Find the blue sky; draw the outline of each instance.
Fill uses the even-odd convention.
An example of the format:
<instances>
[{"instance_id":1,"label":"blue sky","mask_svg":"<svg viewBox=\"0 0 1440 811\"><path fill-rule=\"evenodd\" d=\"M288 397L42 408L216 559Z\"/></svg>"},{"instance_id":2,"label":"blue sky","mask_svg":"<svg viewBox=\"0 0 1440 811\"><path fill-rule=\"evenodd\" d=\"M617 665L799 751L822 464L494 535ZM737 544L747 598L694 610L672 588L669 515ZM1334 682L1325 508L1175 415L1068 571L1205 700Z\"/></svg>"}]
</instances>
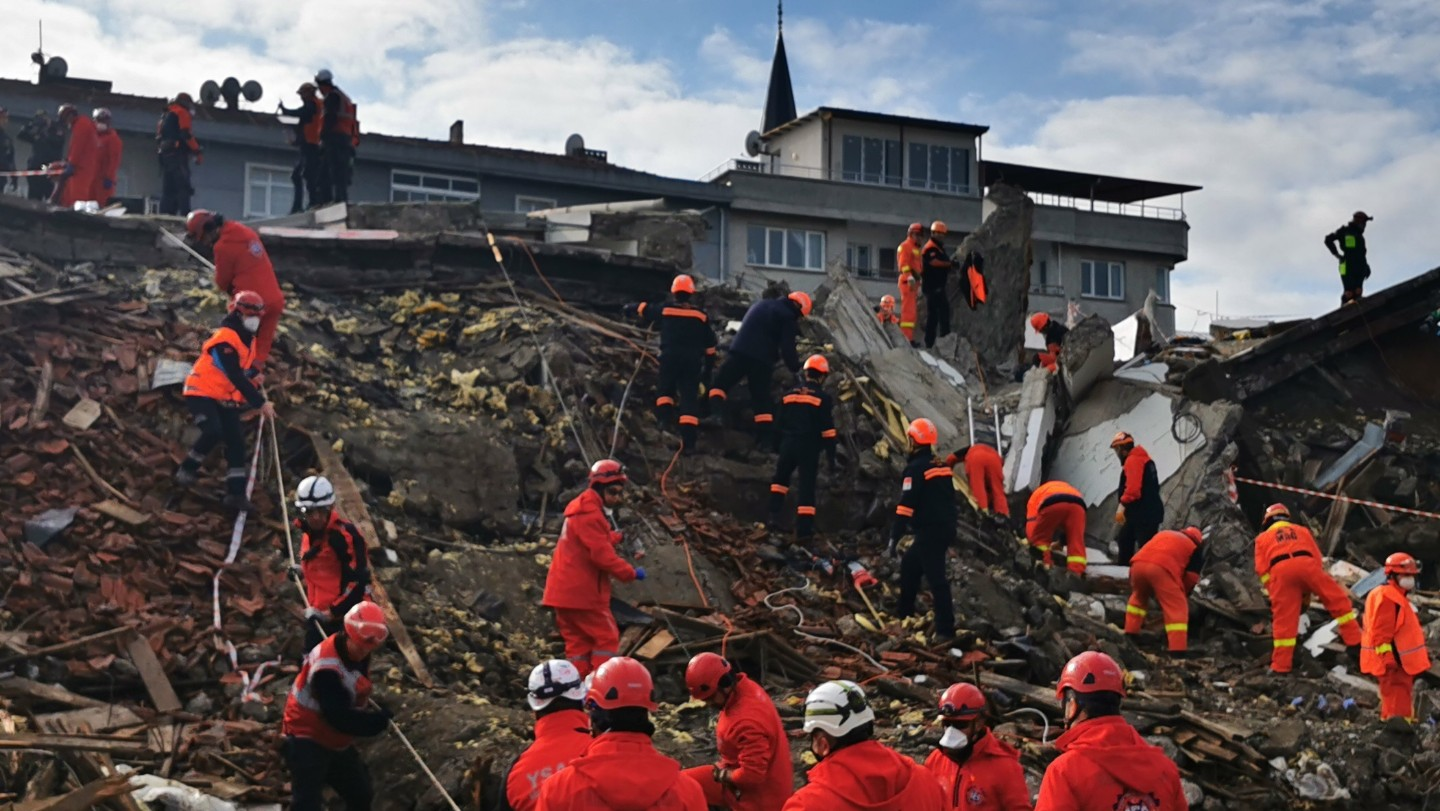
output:
<instances>
[{"instance_id":1,"label":"blue sky","mask_svg":"<svg viewBox=\"0 0 1440 811\"><path fill-rule=\"evenodd\" d=\"M1359 207L1377 216L1368 233L1378 288L1440 264L1440 239L1428 193L1440 171L1436 100L1440 90L1440 3L1433 0L948 0L789 0L785 28L798 104L803 110L826 104L987 124L985 156L1064 168L1203 185L1184 201L1191 226L1191 260L1178 267L1173 286L1180 327L1202 326L1218 290L1223 314L1315 314L1336 305L1339 281L1320 240ZM36 17L46 19L47 50L67 56L75 75L113 79L120 91L164 95L229 75L266 84L265 110L318 67L328 65L358 102L370 130L440 137L460 117L472 141L557 151L573 130L624 166L692 178L740 152L744 134L758 124L774 39L774 3L741 0L212 0L204 4L156 4L151 0L7 0L0 41L24 44L0 54L0 75L33 76L28 57Z\"/></svg>"}]
</instances>

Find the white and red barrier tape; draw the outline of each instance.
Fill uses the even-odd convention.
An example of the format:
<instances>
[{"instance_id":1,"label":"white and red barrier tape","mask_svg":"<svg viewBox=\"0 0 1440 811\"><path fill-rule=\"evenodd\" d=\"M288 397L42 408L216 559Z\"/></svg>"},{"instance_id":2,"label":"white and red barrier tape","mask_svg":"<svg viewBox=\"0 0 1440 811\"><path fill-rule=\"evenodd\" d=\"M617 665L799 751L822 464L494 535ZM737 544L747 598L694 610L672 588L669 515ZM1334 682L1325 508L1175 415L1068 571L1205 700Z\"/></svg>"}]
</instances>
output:
<instances>
[{"instance_id":1,"label":"white and red barrier tape","mask_svg":"<svg viewBox=\"0 0 1440 811\"><path fill-rule=\"evenodd\" d=\"M1420 517L1440 520L1440 513L1425 511L1392 505L1340 495L1235 476L1235 481L1251 485L1323 498L1341 502L1346 502Z\"/></svg>"},{"instance_id":2,"label":"white and red barrier tape","mask_svg":"<svg viewBox=\"0 0 1440 811\"><path fill-rule=\"evenodd\" d=\"M57 176L63 173L63 169L57 169L53 170L47 169L39 170L23 170L4 172L0 172L0 177L38 177Z\"/></svg>"}]
</instances>

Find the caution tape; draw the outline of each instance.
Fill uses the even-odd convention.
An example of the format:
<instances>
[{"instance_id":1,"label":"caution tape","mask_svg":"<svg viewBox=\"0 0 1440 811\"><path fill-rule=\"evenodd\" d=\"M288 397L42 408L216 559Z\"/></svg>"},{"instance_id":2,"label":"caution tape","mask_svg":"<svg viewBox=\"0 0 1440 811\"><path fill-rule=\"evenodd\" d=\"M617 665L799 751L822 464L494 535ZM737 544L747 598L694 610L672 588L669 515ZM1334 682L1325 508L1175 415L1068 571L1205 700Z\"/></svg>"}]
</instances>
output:
<instances>
[{"instance_id":1,"label":"caution tape","mask_svg":"<svg viewBox=\"0 0 1440 811\"><path fill-rule=\"evenodd\" d=\"M1235 481L1251 485L1323 498L1335 501L1356 504L1420 517L1440 520L1440 513L1431 512L1398 506L1303 488L1235 476Z\"/></svg>"},{"instance_id":2,"label":"caution tape","mask_svg":"<svg viewBox=\"0 0 1440 811\"><path fill-rule=\"evenodd\" d=\"M4 172L0 172L0 177L37 177L58 176L63 174L64 169L42 169L40 170L23 170Z\"/></svg>"}]
</instances>

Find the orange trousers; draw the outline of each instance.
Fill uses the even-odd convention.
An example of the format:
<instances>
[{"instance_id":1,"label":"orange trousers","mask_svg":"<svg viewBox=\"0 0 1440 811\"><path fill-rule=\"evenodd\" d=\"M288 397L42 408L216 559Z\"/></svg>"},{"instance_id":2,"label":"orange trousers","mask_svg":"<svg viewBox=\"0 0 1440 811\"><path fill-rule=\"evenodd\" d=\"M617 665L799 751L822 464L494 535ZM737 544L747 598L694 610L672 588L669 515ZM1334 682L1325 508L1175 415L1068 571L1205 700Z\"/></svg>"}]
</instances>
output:
<instances>
[{"instance_id":1,"label":"orange trousers","mask_svg":"<svg viewBox=\"0 0 1440 811\"><path fill-rule=\"evenodd\" d=\"M967 451L964 462L968 483L980 511L992 510L999 515L1008 517L1010 513L1008 501L1004 492L1002 462L997 450L985 445L976 445Z\"/></svg>"},{"instance_id":2,"label":"orange trousers","mask_svg":"<svg viewBox=\"0 0 1440 811\"><path fill-rule=\"evenodd\" d=\"M903 335L908 340L913 340L913 334L917 321L918 299L918 284L906 284L902 282L899 286L901 303L899 325Z\"/></svg>"},{"instance_id":3,"label":"orange trousers","mask_svg":"<svg viewBox=\"0 0 1440 811\"><path fill-rule=\"evenodd\" d=\"M605 662L617 655L620 639L618 627L611 612L606 610L554 608L556 625L563 639L566 658L574 664L582 677L589 674Z\"/></svg>"},{"instance_id":4,"label":"orange trousers","mask_svg":"<svg viewBox=\"0 0 1440 811\"><path fill-rule=\"evenodd\" d=\"M728 808L729 804L726 799L724 788L714 778L714 765L705 765L683 769L682 774L689 776L702 788L707 806L713 808Z\"/></svg>"},{"instance_id":5,"label":"orange trousers","mask_svg":"<svg viewBox=\"0 0 1440 811\"><path fill-rule=\"evenodd\" d=\"M1086 514L1085 508L1079 504L1064 502L1041 507L1034 521L1029 522L1027 530L1027 541L1042 553L1045 565L1053 566L1051 549L1055 541L1056 530L1062 530L1065 536L1067 551L1066 563L1069 570L1077 574L1083 574L1087 563L1085 540Z\"/></svg>"},{"instance_id":6,"label":"orange trousers","mask_svg":"<svg viewBox=\"0 0 1440 811\"><path fill-rule=\"evenodd\" d=\"M1147 614L1149 601L1153 598L1160 604L1169 651L1178 652L1187 650L1188 638L1188 599L1184 585L1171 570L1157 564L1142 561L1130 563L1130 578L1132 589L1127 605L1124 632L1130 635L1138 634L1142 629Z\"/></svg>"},{"instance_id":7,"label":"orange trousers","mask_svg":"<svg viewBox=\"0 0 1440 811\"><path fill-rule=\"evenodd\" d=\"M1413 699L1413 687L1415 677L1407 673L1397 665L1393 665L1386 673L1378 678L1381 701L1380 712L1382 721L1395 717L1414 720Z\"/></svg>"},{"instance_id":8,"label":"orange trousers","mask_svg":"<svg viewBox=\"0 0 1440 811\"><path fill-rule=\"evenodd\" d=\"M255 336L254 348L255 352L254 363L258 365L263 363L267 360L271 350L280 319L283 313L285 303L283 299L277 304L266 302L266 308L261 317L260 326Z\"/></svg>"},{"instance_id":9,"label":"orange trousers","mask_svg":"<svg viewBox=\"0 0 1440 811\"><path fill-rule=\"evenodd\" d=\"M1271 569L1268 587L1272 608L1273 643L1271 670L1277 673L1291 672L1297 640L1300 616L1312 595L1317 595L1327 610L1337 622L1337 631L1347 646L1358 646L1361 641L1361 633L1356 614L1347 592L1326 573L1317 559L1310 557L1298 557L1279 562Z\"/></svg>"}]
</instances>

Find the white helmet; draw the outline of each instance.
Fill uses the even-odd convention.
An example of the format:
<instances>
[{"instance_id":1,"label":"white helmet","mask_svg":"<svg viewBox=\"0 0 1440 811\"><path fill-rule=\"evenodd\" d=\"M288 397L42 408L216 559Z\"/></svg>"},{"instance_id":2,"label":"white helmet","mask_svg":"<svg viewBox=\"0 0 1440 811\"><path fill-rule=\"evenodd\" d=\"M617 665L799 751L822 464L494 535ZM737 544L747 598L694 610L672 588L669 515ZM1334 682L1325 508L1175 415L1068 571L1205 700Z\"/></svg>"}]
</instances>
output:
<instances>
[{"instance_id":1,"label":"white helmet","mask_svg":"<svg viewBox=\"0 0 1440 811\"><path fill-rule=\"evenodd\" d=\"M301 481L296 491L296 507L300 510L306 510L333 506L336 500L334 487L328 479L322 476L310 476Z\"/></svg>"},{"instance_id":2,"label":"white helmet","mask_svg":"<svg viewBox=\"0 0 1440 811\"><path fill-rule=\"evenodd\" d=\"M535 712L544 709L556 698L565 698L582 702L586 694L586 684L575 665L568 660L553 659L541 663L533 668L528 678L528 703Z\"/></svg>"},{"instance_id":3,"label":"white helmet","mask_svg":"<svg viewBox=\"0 0 1440 811\"><path fill-rule=\"evenodd\" d=\"M846 680L836 680L823 683L810 692L805 701L803 729L807 734L819 729L836 738L842 737L868 723L873 723L875 719L873 711L869 706L862 688L854 682Z\"/></svg>"},{"instance_id":4,"label":"white helmet","mask_svg":"<svg viewBox=\"0 0 1440 811\"><path fill-rule=\"evenodd\" d=\"M315 80L320 83L329 83L333 82L333 73L328 69L320 69L315 76Z\"/></svg>"}]
</instances>

